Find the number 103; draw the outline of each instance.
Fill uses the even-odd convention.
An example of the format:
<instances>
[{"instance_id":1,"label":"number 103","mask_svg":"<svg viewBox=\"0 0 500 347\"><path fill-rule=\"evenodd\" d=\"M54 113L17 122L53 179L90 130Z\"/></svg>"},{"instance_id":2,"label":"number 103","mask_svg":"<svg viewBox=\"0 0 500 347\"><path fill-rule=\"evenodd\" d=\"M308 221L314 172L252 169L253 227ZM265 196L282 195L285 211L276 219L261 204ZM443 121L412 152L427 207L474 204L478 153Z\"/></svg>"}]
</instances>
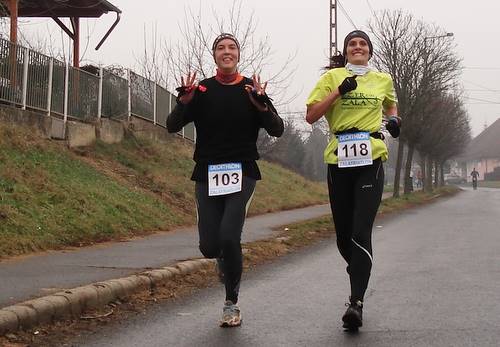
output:
<instances>
[{"instance_id":1,"label":"number 103","mask_svg":"<svg viewBox=\"0 0 500 347\"><path fill-rule=\"evenodd\" d=\"M238 173L234 173L230 174L225 173L221 175L217 174L212 177L212 178L215 182L216 186L219 186L221 182L222 184L222 185L226 186L230 184L237 184L239 181L239 177Z\"/></svg>"}]
</instances>

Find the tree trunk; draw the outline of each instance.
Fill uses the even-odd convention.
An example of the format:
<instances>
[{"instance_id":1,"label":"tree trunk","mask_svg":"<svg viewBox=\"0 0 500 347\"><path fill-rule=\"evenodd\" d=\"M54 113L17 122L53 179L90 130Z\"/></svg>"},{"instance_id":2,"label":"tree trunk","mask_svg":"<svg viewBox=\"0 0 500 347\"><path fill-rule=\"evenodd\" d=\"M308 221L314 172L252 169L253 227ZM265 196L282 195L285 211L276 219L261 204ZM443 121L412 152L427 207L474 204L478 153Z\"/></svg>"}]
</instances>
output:
<instances>
[{"instance_id":1,"label":"tree trunk","mask_svg":"<svg viewBox=\"0 0 500 347\"><path fill-rule=\"evenodd\" d=\"M438 186L439 170L439 164L437 160L435 160L434 163L435 172L434 173L434 185L433 185L436 190Z\"/></svg>"},{"instance_id":2,"label":"tree trunk","mask_svg":"<svg viewBox=\"0 0 500 347\"><path fill-rule=\"evenodd\" d=\"M440 162L439 165L439 187L442 187L444 184L444 179L443 181L444 176L443 172L444 168L444 162Z\"/></svg>"},{"instance_id":3,"label":"tree trunk","mask_svg":"<svg viewBox=\"0 0 500 347\"><path fill-rule=\"evenodd\" d=\"M426 174L424 186L426 192L432 192L432 177L433 179L432 171L433 169L432 160L428 154L426 157Z\"/></svg>"},{"instance_id":4,"label":"tree trunk","mask_svg":"<svg viewBox=\"0 0 500 347\"><path fill-rule=\"evenodd\" d=\"M400 174L402 165L404 148L404 142L400 140L398 143L398 151L396 164L394 182L393 193L393 197L399 197Z\"/></svg>"},{"instance_id":5,"label":"tree trunk","mask_svg":"<svg viewBox=\"0 0 500 347\"><path fill-rule=\"evenodd\" d=\"M427 175L426 170L426 157L421 153L418 155L420 156L421 176L421 183L420 181L422 191L426 191L425 187L425 183Z\"/></svg>"},{"instance_id":6,"label":"tree trunk","mask_svg":"<svg viewBox=\"0 0 500 347\"><path fill-rule=\"evenodd\" d=\"M409 176L411 171L412 166L414 150L414 146L413 145L409 145L408 147L408 151L406 161L404 175L404 194L409 194L412 190L413 192L413 181L412 183L413 178Z\"/></svg>"},{"instance_id":7,"label":"tree trunk","mask_svg":"<svg viewBox=\"0 0 500 347\"><path fill-rule=\"evenodd\" d=\"M444 186L444 162L441 162L440 165L440 175L439 186L442 187Z\"/></svg>"}]
</instances>

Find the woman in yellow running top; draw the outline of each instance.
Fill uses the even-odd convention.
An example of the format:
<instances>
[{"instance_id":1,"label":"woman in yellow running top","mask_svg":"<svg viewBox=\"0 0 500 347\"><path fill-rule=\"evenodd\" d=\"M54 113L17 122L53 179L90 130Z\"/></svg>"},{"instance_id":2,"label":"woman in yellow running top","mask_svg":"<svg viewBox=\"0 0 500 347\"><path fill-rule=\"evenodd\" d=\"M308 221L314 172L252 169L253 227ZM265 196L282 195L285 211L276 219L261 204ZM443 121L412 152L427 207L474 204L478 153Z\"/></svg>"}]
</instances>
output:
<instances>
[{"instance_id":1,"label":"woman in yellow running top","mask_svg":"<svg viewBox=\"0 0 500 347\"><path fill-rule=\"evenodd\" d=\"M376 71L369 67L368 63L373 54L372 42L366 33L358 29L347 35L344 41L343 53L346 63L344 67L334 68L323 74L307 100L307 122L312 124L324 116L328 122L331 134L331 139L324 152L324 159L328 166L328 184L331 208L336 231L338 248L342 256L346 261L351 287L350 301L347 310L343 316L343 327L349 330L357 330L362 324L362 312L364 296L368 283L373 260L371 240L372 226L382 197L384 180L383 162L387 160L388 152L381 131L383 115L389 117L387 128L393 136L399 135L399 119L397 115L396 97L391 77L387 74Z\"/></svg>"}]
</instances>

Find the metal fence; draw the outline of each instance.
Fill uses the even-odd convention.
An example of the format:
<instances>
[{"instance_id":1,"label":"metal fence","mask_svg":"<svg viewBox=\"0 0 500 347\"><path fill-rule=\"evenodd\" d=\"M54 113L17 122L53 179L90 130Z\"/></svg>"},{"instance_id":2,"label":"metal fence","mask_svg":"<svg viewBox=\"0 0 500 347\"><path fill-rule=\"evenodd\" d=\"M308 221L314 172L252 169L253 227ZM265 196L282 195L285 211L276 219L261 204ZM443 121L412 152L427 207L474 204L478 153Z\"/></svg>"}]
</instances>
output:
<instances>
[{"instance_id":1,"label":"metal fence","mask_svg":"<svg viewBox=\"0 0 500 347\"><path fill-rule=\"evenodd\" d=\"M23 91L26 90L24 82L24 76L25 54L26 50L10 43L9 41L1 40L0 43L0 91L0 99L19 104L23 102Z\"/></svg>"},{"instance_id":2,"label":"metal fence","mask_svg":"<svg viewBox=\"0 0 500 347\"><path fill-rule=\"evenodd\" d=\"M103 71L102 90L102 95L101 116L104 117L118 119L123 119L127 118L129 114L128 109L128 97L129 93L128 80L112 73L106 70Z\"/></svg>"},{"instance_id":3,"label":"metal fence","mask_svg":"<svg viewBox=\"0 0 500 347\"><path fill-rule=\"evenodd\" d=\"M166 127L166 118L175 105L175 97L168 91L154 82L129 70L126 79L102 68L94 73L89 72L70 66L66 63L0 38L0 101L21 106L24 109L32 109L61 117L66 125L67 119L73 119L85 122L91 122L102 117L117 119L128 119L132 116L138 117L162 127ZM195 142L196 136L194 125L190 124L179 134Z\"/></svg>"}]
</instances>

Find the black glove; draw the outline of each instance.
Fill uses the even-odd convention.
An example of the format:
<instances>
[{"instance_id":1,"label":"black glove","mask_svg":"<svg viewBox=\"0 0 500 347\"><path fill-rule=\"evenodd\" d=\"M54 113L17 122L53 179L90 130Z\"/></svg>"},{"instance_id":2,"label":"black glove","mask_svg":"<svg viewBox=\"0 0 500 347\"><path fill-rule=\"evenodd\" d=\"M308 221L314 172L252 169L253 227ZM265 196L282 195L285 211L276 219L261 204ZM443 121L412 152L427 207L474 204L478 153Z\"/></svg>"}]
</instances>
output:
<instances>
[{"instance_id":1,"label":"black glove","mask_svg":"<svg viewBox=\"0 0 500 347\"><path fill-rule=\"evenodd\" d=\"M401 120L401 118L397 116L390 116L386 125L387 130L393 138L397 138L400 134Z\"/></svg>"},{"instance_id":2,"label":"black glove","mask_svg":"<svg viewBox=\"0 0 500 347\"><path fill-rule=\"evenodd\" d=\"M342 82L338 88L339 91L341 95L343 95L357 88L357 84L356 79L355 81L356 76L351 76L353 77L346 77L343 82Z\"/></svg>"},{"instance_id":3,"label":"black glove","mask_svg":"<svg viewBox=\"0 0 500 347\"><path fill-rule=\"evenodd\" d=\"M176 103L179 104L183 104L180 102L180 98L184 95L189 94L192 90L193 89L192 87L182 86L181 87L177 87L175 90L179 93L178 94L176 98Z\"/></svg>"},{"instance_id":4,"label":"black glove","mask_svg":"<svg viewBox=\"0 0 500 347\"><path fill-rule=\"evenodd\" d=\"M269 97L266 93L262 94L258 94L256 90L252 88L251 93L252 97L260 104L264 107L266 107L267 105L268 110L277 115L278 113L274 106L272 102L273 99Z\"/></svg>"},{"instance_id":5,"label":"black glove","mask_svg":"<svg viewBox=\"0 0 500 347\"><path fill-rule=\"evenodd\" d=\"M252 97L259 103L264 106L269 104L272 100L267 94L258 94L256 90L257 89L252 89L251 92Z\"/></svg>"},{"instance_id":6,"label":"black glove","mask_svg":"<svg viewBox=\"0 0 500 347\"><path fill-rule=\"evenodd\" d=\"M190 93L193 89L195 87L191 86L190 87L184 86L180 86L182 87L178 87L175 89L178 93L177 99L178 98L179 98L186 94Z\"/></svg>"}]
</instances>

